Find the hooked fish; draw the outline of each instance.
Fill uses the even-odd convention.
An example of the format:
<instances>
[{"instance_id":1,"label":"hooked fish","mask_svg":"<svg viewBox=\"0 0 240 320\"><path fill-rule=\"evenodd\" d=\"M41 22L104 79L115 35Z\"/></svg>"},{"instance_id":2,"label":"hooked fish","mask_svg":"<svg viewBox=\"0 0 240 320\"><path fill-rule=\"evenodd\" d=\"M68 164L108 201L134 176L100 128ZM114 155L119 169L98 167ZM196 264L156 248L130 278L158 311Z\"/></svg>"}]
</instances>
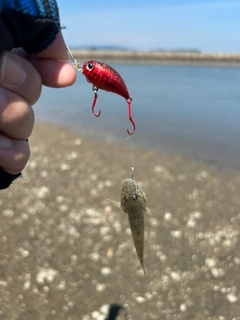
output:
<instances>
[{"instance_id":1,"label":"hooked fish","mask_svg":"<svg viewBox=\"0 0 240 320\"><path fill-rule=\"evenodd\" d=\"M109 199L112 203L127 213L132 234L133 240L138 257L145 275L146 273L144 267L144 213L152 214L150 210L147 206L147 199L145 194L133 179L128 179L123 182L121 193L121 199L120 203L116 201Z\"/></svg>"}]
</instances>

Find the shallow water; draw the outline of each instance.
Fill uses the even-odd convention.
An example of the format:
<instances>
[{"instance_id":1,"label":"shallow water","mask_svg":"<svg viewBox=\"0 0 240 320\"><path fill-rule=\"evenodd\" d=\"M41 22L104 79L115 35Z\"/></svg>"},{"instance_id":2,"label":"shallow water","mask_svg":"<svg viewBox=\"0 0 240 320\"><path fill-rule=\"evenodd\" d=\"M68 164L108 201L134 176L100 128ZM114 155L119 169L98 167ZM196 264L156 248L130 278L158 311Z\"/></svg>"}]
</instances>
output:
<instances>
[{"instance_id":1,"label":"shallow water","mask_svg":"<svg viewBox=\"0 0 240 320\"><path fill-rule=\"evenodd\" d=\"M112 66L121 74L133 99L132 106L133 119L136 123L136 132L133 137L134 146L148 147L158 151L185 156L205 161L219 167L236 171L240 170L240 89L240 69L223 67L170 66L148 65L130 65L116 64ZM91 84L87 83L83 75L79 73L75 85L69 88L61 89L54 89L44 88L41 98L35 106L36 119L59 124L89 136L119 143L124 143L127 136L126 129L132 130L132 126L127 117L127 104L123 98L114 94L105 92L100 90L96 110L99 108L103 111L98 119L91 114L91 107L93 96Z\"/></svg>"}]
</instances>

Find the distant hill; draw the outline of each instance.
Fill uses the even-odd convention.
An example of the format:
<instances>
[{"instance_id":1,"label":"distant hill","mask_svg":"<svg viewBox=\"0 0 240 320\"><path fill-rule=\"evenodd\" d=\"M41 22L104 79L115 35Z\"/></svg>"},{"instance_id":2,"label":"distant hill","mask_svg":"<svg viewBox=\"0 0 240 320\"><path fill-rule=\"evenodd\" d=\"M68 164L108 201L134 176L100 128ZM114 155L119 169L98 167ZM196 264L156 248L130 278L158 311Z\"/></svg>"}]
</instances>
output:
<instances>
[{"instance_id":1,"label":"distant hill","mask_svg":"<svg viewBox=\"0 0 240 320\"><path fill-rule=\"evenodd\" d=\"M81 50L100 51L142 51L144 52L146 50L135 50L128 48L120 46L110 45L96 45L84 46L80 45L82 46L75 46L70 48L73 50ZM185 48L173 49L169 50L160 48L161 49L148 50L151 52L163 52L182 53L201 53L201 50L195 49L189 49Z\"/></svg>"},{"instance_id":2,"label":"distant hill","mask_svg":"<svg viewBox=\"0 0 240 320\"><path fill-rule=\"evenodd\" d=\"M90 46L81 46L71 47L72 50L84 50L99 51L97 50L106 51L128 51L129 49L125 47L109 45L103 45L99 46L94 45Z\"/></svg>"},{"instance_id":3,"label":"distant hill","mask_svg":"<svg viewBox=\"0 0 240 320\"><path fill-rule=\"evenodd\" d=\"M180 48L182 49L174 49L170 50L162 49L151 50L151 52L165 52L180 53L201 53L201 50L197 49L184 49Z\"/></svg>"}]
</instances>

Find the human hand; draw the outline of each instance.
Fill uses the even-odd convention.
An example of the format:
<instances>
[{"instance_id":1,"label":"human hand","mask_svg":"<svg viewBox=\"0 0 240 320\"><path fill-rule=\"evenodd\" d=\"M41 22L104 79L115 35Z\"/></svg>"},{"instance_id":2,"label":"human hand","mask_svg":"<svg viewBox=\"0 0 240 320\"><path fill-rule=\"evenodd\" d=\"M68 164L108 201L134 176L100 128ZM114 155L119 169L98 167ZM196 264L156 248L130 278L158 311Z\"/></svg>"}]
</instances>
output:
<instances>
[{"instance_id":1,"label":"human hand","mask_svg":"<svg viewBox=\"0 0 240 320\"><path fill-rule=\"evenodd\" d=\"M21 172L24 168L29 158L30 154L29 146L27 140L31 134L34 123L34 113L32 109L33 104L39 99L43 85L56 88L64 87L72 85L76 78L76 73L72 66L65 62L60 60L68 61L68 56L65 44L60 32L54 42L45 50L35 55L28 55L20 50L16 50L4 53L0 58L0 167L8 173L15 175Z\"/></svg>"}]
</instances>

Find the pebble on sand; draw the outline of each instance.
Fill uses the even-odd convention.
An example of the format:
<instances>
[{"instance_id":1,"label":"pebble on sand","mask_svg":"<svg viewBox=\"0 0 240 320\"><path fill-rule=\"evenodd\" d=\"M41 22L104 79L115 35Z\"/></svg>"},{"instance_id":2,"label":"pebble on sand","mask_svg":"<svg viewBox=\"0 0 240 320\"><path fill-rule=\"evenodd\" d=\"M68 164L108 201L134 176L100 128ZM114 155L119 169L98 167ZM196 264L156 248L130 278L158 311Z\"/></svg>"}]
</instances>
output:
<instances>
[{"instance_id":1,"label":"pebble on sand","mask_svg":"<svg viewBox=\"0 0 240 320\"><path fill-rule=\"evenodd\" d=\"M101 275L106 276L110 275L112 272L110 268L108 267L103 267L101 270Z\"/></svg>"},{"instance_id":2,"label":"pebble on sand","mask_svg":"<svg viewBox=\"0 0 240 320\"><path fill-rule=\"evenodd\" d=\"M37 273L36 278L36 282L39 284L44 284L45 282L50 283L54 280L58 272L58 271L51 268L41 268L39 272Z\"/></svg>"}]
</instances>

